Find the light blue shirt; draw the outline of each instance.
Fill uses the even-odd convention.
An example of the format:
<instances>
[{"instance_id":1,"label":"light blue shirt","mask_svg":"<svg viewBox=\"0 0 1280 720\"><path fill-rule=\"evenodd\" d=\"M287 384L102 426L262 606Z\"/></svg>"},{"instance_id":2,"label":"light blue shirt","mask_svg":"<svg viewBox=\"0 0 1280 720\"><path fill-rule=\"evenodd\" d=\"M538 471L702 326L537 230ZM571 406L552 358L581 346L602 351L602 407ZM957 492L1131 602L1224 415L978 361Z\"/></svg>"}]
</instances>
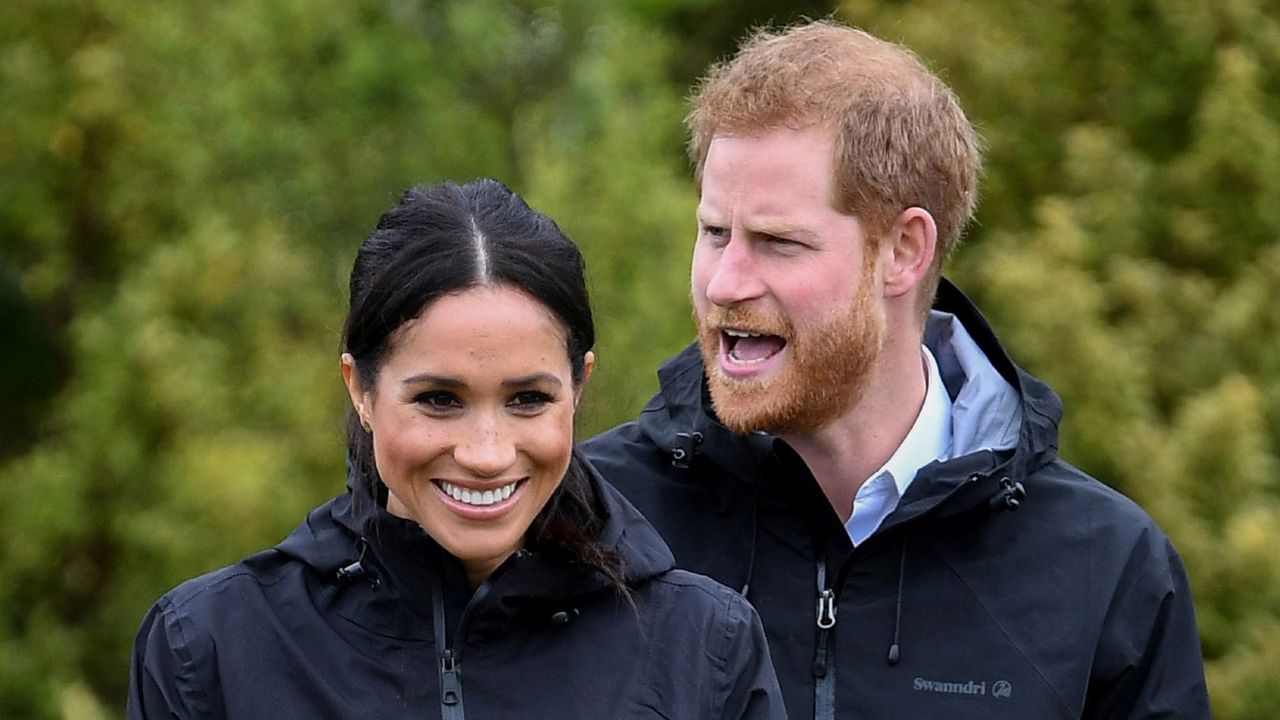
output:
<instances>
[{"instance_id":1,"label":"light blue shirt","mask_svg":"<svg viewBox=\"0 0 1280 720\"><path fill-rule=\"evenodd\" d=\"M905 438L886 463L861 486L854 499L852 512L845 527L855 547L865 541L895 508L920 469L933 461L948 458L952 445L952 401L943 384L936 360L928 348L922 345L922 352L927 370L927 385L925 398L916 420Z\"/></svg>"}]
</instances>

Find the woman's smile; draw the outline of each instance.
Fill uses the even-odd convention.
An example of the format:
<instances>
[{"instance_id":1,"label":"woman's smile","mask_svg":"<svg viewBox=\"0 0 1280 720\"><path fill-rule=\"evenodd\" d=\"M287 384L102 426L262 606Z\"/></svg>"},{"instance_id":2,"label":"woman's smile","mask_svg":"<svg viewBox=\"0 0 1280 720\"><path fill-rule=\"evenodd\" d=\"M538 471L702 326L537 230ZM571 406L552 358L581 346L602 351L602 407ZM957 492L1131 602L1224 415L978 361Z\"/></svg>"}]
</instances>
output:
<instances>
[{"instance_id":1,"label":"woman's smile","mask_svg":"<svg viewBox=\"0 0 1280 720\"><path fill-rule=\"evenodd\" d=\"M509 482L487 483L480 485L468 482L435 479L431 482L441 493L444 504L461 517L473 520L486 520L501 516L513 508L522 498L521 490L529 478L518 478Z\"/></svg>"}]
</instances>

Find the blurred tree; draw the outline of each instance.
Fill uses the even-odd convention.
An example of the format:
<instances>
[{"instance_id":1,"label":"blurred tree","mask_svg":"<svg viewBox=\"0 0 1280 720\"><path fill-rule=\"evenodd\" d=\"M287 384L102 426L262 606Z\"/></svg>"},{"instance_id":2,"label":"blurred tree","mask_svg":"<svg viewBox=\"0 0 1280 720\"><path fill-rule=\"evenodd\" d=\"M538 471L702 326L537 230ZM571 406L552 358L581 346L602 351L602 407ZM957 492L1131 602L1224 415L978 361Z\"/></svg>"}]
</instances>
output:
<instances>
[{"instance_id":1,"label":"blurred tree","mask_svg":"<svg viewBox=\"0 0 1280 720\"><path fill-rule=\"evenodd\" d=\"M686 88L700 78L709 64L724 60L733 54L742 38L754 27L785 25L832 15L834 3L827 0L791 0L785 3L774 0L737 0L733 2L718 0L636 0L635 4L649 21L668 29L673 36L682 39L673 49L667 67L669 76L679 88Z\"/></svg>"}]
</instances>

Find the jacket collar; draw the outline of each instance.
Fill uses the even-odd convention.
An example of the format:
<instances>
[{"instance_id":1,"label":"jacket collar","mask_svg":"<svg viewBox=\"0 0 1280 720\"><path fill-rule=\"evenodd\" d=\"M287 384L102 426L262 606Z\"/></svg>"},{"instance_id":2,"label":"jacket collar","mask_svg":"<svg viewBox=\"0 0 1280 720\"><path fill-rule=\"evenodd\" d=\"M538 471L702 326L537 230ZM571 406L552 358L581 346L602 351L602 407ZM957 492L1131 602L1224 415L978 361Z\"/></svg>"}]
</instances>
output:
<instances>
[{"instance_id":1,"label":"jacket collar","mask_svg":"<svg viewBox=\"0 0 1280 720\"><path fill-rule=\"evenodd\" d=\"M433 583L439 579L444 585L447 605L459 609L471 595L462 566L414 522L391 515L381 504L350 490L309 513L306 521L276 547L278 551L311 567L324 584L318 592L336 613L369 630L392 637L425 639L429 625ZM542 613L611 587L611 580L595 569L537 551L521 552L506 561L497 572L485 604L503 617L485 614L499 623L526 612ZM622 558L621 577L626 584L635 586L674 567L674 557L654 529L632 505L592 470L590 478L606 519L599 539L603 547ZM341 574L355 565L361 568L354 576Z\"/></svg>"},{"instance_id":2,"label":"jacket collar","mask_svg":"<svg viewBox=\"0 0 1280 720\"><path fill-rule=\"evenodd\" d=\"M973 450L951 460L925 467L885 527L927 513L946 501L945 514L957 513L1008 495L1013 484L1024 482L1029 473L1056 458L1062 402L1049 387L1014 364L979 309L946 278L941 279L933 309L954 317L977 351L970 360L983 364L983 370L1004 380L1007 397L998 399L1001 417L1013 418L1014 426L1007 429L1007 442L984 448L975 441ZM725 428L715 416L708 394L700 352L694 342L659 368L660 391L639 418L642 430L656 443L676 457L682 450L722 469L733 482L752 482L780 467L772 436L765 434L738 435ZM939 359L941 373L953 398L963 397L967 371L951 352L939 346L947 341L945 333L932 326L925 340ZM966 398L980 403L985 398Z\"/></svg>"}]
</instances>

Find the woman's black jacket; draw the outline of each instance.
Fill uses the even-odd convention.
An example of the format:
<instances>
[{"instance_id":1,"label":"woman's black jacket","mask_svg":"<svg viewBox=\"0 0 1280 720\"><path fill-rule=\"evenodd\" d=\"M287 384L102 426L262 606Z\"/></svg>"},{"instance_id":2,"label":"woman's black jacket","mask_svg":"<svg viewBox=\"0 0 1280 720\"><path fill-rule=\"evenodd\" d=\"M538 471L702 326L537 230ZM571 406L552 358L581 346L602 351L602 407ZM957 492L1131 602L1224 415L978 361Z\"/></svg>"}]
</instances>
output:
<instances>
[{"instance_id":1,"label":"woman's black jacket","mask_svg":"<svg viewBox=\"0 0 1280 720\"><path fill-rule=\"evenodd\" d=\"M369 501L365 519L355 517L349 492L319 507L281 544L229 567L186 582L162 597L145 617L134 647L127 718L266 718L272 720L334 718L530 718L602 720L608 718L785 718L760 621L744 598L704 577L674 570L671 552L633 507L613 490L595 481L607 517L602 543L623 558L630 603L598 571L541 553L520 550L472 594L460 565L411 522L393 517Z\"/></svg>"}]
</instances>

